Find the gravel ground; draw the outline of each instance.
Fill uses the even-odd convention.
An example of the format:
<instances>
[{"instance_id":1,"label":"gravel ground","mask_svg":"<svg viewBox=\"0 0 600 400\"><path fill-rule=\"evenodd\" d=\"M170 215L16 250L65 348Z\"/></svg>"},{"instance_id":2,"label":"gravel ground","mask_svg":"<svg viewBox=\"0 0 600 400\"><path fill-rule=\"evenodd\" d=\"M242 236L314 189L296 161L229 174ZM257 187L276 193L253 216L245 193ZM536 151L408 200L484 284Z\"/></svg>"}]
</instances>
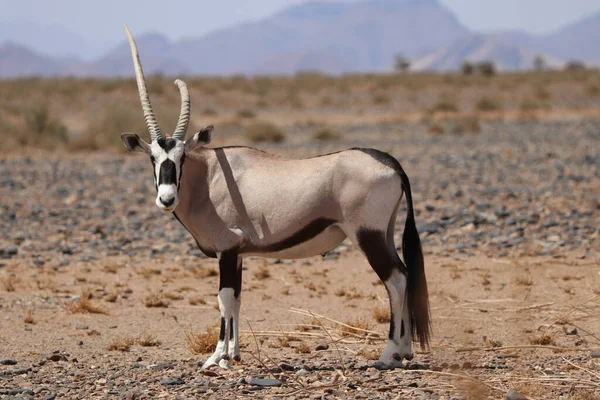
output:
<instances>
[{"instance_id":1,"label":"gravel ground","mask_svg":"<svg viewBox=\"0 0 600 400\"><path fill-rule=\"evenodd\" d=\"M154 205L154 192L149 161L138 155L28 153L23 155L6 154L0 161L0 317L0 395L9 398L235 398L239 397L429 399L519 398L512 390L528 394L532 398L599 399L600 387L600 303L598 299L600 238L600 122L596 121L550 123L486 124L479 135L425 135L423 127L390 126L346 126L343 141L317 146L301 141L263 148L296 158L353 146L376 147L390 152L400 160L411 179L419 229L425 251L435 335L429 352L419 352L406 370L378 371L371 366L383 346L387 324L373 321L373 308L384 303L385 291L358 252L347 242L326 257L300 261L268 261L269 278L245 273L242 318L257 330L263 352L259 363L253 336L245 337L244 360L229 371L216 370L203 374L196 369L207 355L192 355L185 346L184 330L201 331L219 321L215 303L217 284L214 261L205 258L176 219L162 215ZM324 331L311 337L300 334L284 343L266 331L292 331L291 325L308 322L305 317L286 311L295 306L348 323L362 317L379 336L341 341L339 353ZM134 346L127 352L106 350L115 338L138 337L149 331L163 343L153 347ZM86 289L106 314L77 314L69 310ZM144 299L151 293L172 294L163 308L145 308ZM251 259L245 264L250 272L264 265L263 260ZM305 342L310 350L305 355L297 349ZM514 348L536 344L545 348ZM333 333L340 326L326 323ZM195 296L204 299L199 303L190 301ZM28 312L34 323L26 323Z\"/></svg>"}]
</instances>

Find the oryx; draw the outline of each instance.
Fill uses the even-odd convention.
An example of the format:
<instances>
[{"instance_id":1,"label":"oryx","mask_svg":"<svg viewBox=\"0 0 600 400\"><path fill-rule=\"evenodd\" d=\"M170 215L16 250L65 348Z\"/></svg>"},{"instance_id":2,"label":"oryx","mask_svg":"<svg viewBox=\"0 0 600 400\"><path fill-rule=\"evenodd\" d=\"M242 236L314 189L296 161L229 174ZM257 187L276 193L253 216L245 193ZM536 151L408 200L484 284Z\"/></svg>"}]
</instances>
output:
<instances>
[{"instance_id":1,"label":"oryx","mask_svg":"<svg viewBox=\"0 0 600 400\"><path fill-rule=\"evenodd\" d=\"M158 126L150 102L136 44L126 26L132 54L143 113L152 139L150 145L133 133L122 133L121 138L127 150L145 152L151 159L157 193L156 204L161 211L173 214L193 237L203 253L219 259L220 279L218 301L221 314L221 329L217 349L201 368L217 365L227 369L229 359L239 360L239 319L243 256L252 255L280 258L302 258L326 254L348 238L360 249L387 289L391 312L389 340L376 366L390 368L402 365L402 359L412 359L412 336L416 335L422 347L427 345L430 333L429 303L421 244L416 227L409 179L397 160L388 154L374 149L356 148L307 159L288 159L246 147L205 148L211 139L212 125L205 128L184 141L190 116L190 98L185 82L176 79L182 102L179 120L171 137L164 136ZM402 241L403 263L397 253L394 241L394 226L403 193L407 202L407 215Z\"/></svg>"}]
</instances>

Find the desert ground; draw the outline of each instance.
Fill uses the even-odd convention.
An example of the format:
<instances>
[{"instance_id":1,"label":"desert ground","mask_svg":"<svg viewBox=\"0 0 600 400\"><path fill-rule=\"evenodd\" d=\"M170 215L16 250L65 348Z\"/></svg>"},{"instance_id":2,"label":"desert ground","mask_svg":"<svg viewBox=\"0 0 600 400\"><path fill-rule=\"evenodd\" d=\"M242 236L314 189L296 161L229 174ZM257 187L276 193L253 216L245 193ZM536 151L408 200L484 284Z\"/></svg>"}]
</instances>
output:
<instances>
[{"instance_id":1,"label":"desert ground","mask_svg":"<svg viewBox=\"0 0 600 400\"><path fill-rule=\"evenodd\" d=\"M1 398L116 398L139 399L167 398L406 399L600 399L600 88L596 74L562 76L430 77L431 83L409 86L410 76L400 77L398 86L386 86L374 77L327 79L319 95L311 98L308 88L315 78L298 77L255 93L233 79L208 90L210 79L192 86L194 126L216 125L211 146L245 144L288 157L308 157L355 146L380 148L398 158L411 180L418 229L424 250L433 328L431 345L423 350L414 343L415 357L402 369L380 371L373 367L386 342L389 318L386 291L360 252L348 241L327 255L304 260L244 259L242 300L242 362L234 362L231 370L198 371L216 343L219 314L217 303L218 263L202 254L182 225L156 208L150 163L143 155L119 153L119 133L129 130L146 137L132 82L91 82L98 94L77 81L1 82L0 119L4 127L0 169L0 391ZM42 123L27 113L28 95L15 89L25 85L42 90L56 89L56 101L46 104ZM149 85L155 108L178 112L177 92L162 80L163 91ZM114 123L97 115L117 109L111 103L129 111ZM259 122L281 133L261 138L252 131ZM397 215L396 242L399 247L406 209L404 204ZM262 88L259 80L244 81ZM31 134L31 125L44 128Z\"/></svg>"}]
</instances>

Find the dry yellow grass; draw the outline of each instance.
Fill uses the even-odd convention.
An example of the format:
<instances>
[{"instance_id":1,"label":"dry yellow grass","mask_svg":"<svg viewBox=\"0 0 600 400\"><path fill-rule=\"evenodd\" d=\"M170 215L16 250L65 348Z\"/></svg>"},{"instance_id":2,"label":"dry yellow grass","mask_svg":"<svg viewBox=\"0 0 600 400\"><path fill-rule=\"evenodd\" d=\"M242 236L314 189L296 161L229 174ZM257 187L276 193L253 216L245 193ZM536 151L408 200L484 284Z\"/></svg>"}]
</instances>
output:
<instances>
[{"instance_id":1,"label":"dry yellow grass","mask_svg":"<svg viewBox=\"0 0 600 400\"><path fill-rule=\"evenodd\" d=\"M135 343L137 341L133 338L124 336L120 337L114 339L110 341L107 347L107 350L112 351L117 351L128 352Z\"/></svg>"},{"instance_id":2,"label":"dry yellow grass","mask_svg":"<svg viewBox=\"0 0 600 400\"><path fill-rule=\"evenodd\" d=\"M161 346L162 342L150 334L146 334L142 336L141 336L136 340L137 344L138 344L143 347L156 347Z\"/></svg>"},{"instance_id":3,"label":"dry yellow grass","mask_svg":"<svg viewBox=\"0 0 600 400\"><path fill-rule=\"evenodd\" d=\"M295 349L296 353L303 354L307 354L311 353L311 349L309 345L307 343L303 342L301 342L299 346Z\"/></svg>"},{"instance_id":4,"label":"dry yellow grass","mask_svg":"<svg viewBox=\"0 0 600 400\"><path fill-rule=\"evenodd\" d=\"M391 317L389 307L380 306L375 309L373 313L373 318L379 323L389 323L391 319Z\"/></svg>"},{"instance_id":5,"label":"dry yellow grass","mask_svg":"<svg viewBox=\"0 0 600 400\"><path fill-rule=\"evenodd\" d=\"M269 268L264 264L262 264L254 274L254 278L258 279L259 280L263 280L267 279L271 277L271 274Z\"/></svg>"},{"instance_id":6,"label":"dry yellow grass","mask_svg":"<svg viewBox=\"0 0 600 400\"><path fill-rule=\"evenodd\" d=\"M14 292L16 288L16 285L17 281L15 277L11 276L2 277L1 281L4 289L4 290L8 292Z\"/></svg>"},{"instance_id":7,"label":"dry yellow grass","mask_svg":"<svg viewBox=\"0 0 600 400\"><path fill-rule=\"evenodd\" d=\"M202 305L206 304L206 300L199 296L195 296L188 299L188 303L191 305Z\"/></svg>"},{"instance_id":8,"label":"dry yellow grass","mask_svg":"<svg viewBox=\"0 0 600 400\"><path fill-rule=\"evenodd\" d=\"M151 308L158 308L162 307L164 308L168 307L169 303L165 299L162 293L152 293L145 297L143 302L146 307Z\"/></svg>"},{"instance_id":9,"label":"dry yellow grass","mask_svg":"<svg viewBox=\"0 0 600 400\"><path fill-rule=\"evenodd\" d=\"M72 313L81 313L104 314L109 313L104 309L100 307L93 305L90 301L91 297L91 291L85 290L81 292L80 299L72 303L69 307L69 311Z\"/></svg>"},{"instance_id":10,"label":"dry yellow grass","mask_svg":"<svg viewBox=\"0 0 600 400\"><path fill-rule=\"evenodd\" d=\"M23 321L26 324L34 324L36 323L33 317L33 311L30 309L26 311Z\"/></svg>"},{"instance_id":11,"label":"dry yellow grass","mask_svg":"<svg viewBox=\"0 0 600 400\"><path fill-rule=\"evenodd\" d=\"M549 334L545 333L529 338L529 342L534 345L556 345L556 342L554 337Z\"/></svg>"},{"instance_id":12,"label":"dry yellow grass","mask_svg":"<svg viewBox=\"0 0 600 400\"><path fill-rule=\"evenodd\" d=\"M345 321L346 326L341 325L340 332L342 336L347 336L358 335L362 336L366 334L363 330L367 330L369 327L367 323L364 319L359 318L349 321Z\"/></svg>"},{"instance_id":13,"label":"dry yellow grass","mask_svg":"<svg viewBox=\"0 0 600 400\"><path fill-rule=\"evenodd\" d=\"M205 332L201 333L195 333L192 331L186 331L184 332L186 344L189 351L194 354L204 354L213 352L216 348L216 345L218 341L219 334L217 329L208 327Z\"/></svg>"}]
</instances>

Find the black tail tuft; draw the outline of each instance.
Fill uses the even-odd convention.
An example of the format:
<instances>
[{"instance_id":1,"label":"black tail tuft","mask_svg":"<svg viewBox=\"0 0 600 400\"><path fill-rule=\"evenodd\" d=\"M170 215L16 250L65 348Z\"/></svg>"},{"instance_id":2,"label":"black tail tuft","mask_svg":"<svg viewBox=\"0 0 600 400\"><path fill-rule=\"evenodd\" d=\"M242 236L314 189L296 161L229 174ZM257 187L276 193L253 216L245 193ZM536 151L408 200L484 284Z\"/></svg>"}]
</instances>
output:
<instances>
[{"instance_id":1,"label":"black tail tuft","mask_svg":"<svg viewBox=\"0 0 600 400\"><path fill-rule=\"evenodd\" d=\"M428 293L427 285L424 267L424 261L421 244L415 221L410 184L407 175L402 171L400 175L402 180L402 185L406 196L407 206L407 215L402 242L402 254L408 271L407 284L408 296L407 294L408 307L411 319L412 332L413 337L417 337L422 348L426 348L429 343L431 328Z\"/></svg>"}]
</instances>

